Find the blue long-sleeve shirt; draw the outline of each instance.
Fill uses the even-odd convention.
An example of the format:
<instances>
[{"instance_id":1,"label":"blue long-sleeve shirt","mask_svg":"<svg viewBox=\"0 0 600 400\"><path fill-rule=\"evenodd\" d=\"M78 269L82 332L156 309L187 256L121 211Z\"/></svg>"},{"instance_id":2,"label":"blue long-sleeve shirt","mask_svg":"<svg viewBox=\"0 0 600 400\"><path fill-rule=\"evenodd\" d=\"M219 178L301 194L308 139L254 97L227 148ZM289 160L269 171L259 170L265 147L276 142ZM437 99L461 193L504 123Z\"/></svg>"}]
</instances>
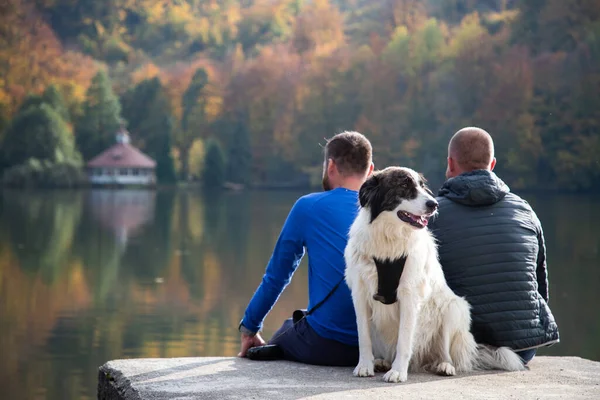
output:
<instances>
[{"instance_id":1,"label":"blue long-sleeve shirt","mask_svg":"<svg viewBox=\"0 0 600 400\"><path fill-rule=\"evenodd\" d=\"M289 213L276 244L262 281L247 307L242 322L245 327L253 331L261 330L264 319L288 284L307 250L309 274L308 279L309 293L308 310L322 300L344 276L345 265L344 252L350 227L358 212L358 192L342 188L310 194L298 199ZM307 318L307 322L320 336L350 345L358 345L358 338L355 314L350 292L347 284L343 281L334 294Z\"/></svg>"}]
</instances>

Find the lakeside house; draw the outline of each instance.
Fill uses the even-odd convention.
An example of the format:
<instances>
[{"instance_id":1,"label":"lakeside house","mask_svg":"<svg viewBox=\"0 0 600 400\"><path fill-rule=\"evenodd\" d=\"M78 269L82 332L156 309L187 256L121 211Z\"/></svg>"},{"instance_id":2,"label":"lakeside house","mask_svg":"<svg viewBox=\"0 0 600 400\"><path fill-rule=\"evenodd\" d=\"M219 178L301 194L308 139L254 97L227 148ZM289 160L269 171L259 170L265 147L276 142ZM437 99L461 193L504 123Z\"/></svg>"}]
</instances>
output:
<instances>
[{"instance_id":1,"label":"lakeside house","mask_svg":"<svg viewBox=\"0 0 600 400\"><path fill-rule=\"evenodd\" d=\"M130 138L126 129L123 126L116 134L116 144L95 157L86 164L90 183L94 185L154 185L156 181L155 168L156 170L156 162L138 149L130 144Z\"/></svg>"}]
</instances>

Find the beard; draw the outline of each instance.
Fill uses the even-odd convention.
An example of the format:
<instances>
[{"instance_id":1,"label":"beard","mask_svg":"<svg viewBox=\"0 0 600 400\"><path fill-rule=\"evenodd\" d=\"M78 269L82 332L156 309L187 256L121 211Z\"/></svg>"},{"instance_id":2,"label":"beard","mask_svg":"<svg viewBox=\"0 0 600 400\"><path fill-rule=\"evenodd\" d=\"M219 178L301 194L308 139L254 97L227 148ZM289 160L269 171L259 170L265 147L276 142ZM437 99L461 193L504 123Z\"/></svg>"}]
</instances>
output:
<instances>
[{"instance_id":1,"label":"beard","mask_svg":"<svg viewBox=\"0 0 600 400\"><path fill-rule=\"evenodd\" d=\"M332 190L331 184L328 176L326 172L322 180L322 186L324 190L324 191L328 191Z\"/></svg>"}]
</instances>

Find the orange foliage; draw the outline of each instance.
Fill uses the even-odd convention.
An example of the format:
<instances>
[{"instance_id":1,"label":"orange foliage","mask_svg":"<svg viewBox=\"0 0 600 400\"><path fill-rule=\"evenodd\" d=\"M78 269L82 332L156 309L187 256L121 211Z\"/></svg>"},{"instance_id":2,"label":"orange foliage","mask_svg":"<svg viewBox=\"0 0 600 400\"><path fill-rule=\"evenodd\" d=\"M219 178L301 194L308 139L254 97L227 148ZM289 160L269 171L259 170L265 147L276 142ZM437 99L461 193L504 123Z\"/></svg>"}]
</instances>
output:
<instances>
[{"instance_id":1,"label":"orange foliage","mask_svg":"<svg viewBox=\"0 0 600 400\"><path fill-rule=\"evenodd\" d=\"M205 58L199 58L190 62L182 62L161 68L159 75L160 80L165 87L168 97L170 98L175 116L180 120L183 113L182 104L181 100L185 91L188 87L194 74L198 68L204 68L208 74L210 83L217 91L217 95L222 85L222 77L220 71L217 66L212 60Z\"/></svg>"},{"instance_id":2,"label":"orange foliage","mask_svg":"<svg viewBox=\"0 0 600 400\"><path fill-rule=\"evenodd\" d=\"M327 54L345 43L345 38L343 28L343 18L336 6L330 4L328 0L316 0L307 4L302 10L296 21L292 41L293 45L297 52L301 54L309 52L319 54Z\"/></svg>"},{"instance_id":3,"label":"orange foliage","mask_svg":"<svg viewBox=\"0 0 600 400\"><path fill-rule=\"evenodd\" d=\"M42 19L30 3L23 0L8 0L3 6L4 10L0 14L0 101L4 98L10 100L9 111L13 112L28 92L41 93L49 83L54 83L61 87L66 88L75 100L82 100L88 85L96 71L96 67L92 59L79 53L67 50L62 45L52 30Z\"/></svg>"}]
</instances>

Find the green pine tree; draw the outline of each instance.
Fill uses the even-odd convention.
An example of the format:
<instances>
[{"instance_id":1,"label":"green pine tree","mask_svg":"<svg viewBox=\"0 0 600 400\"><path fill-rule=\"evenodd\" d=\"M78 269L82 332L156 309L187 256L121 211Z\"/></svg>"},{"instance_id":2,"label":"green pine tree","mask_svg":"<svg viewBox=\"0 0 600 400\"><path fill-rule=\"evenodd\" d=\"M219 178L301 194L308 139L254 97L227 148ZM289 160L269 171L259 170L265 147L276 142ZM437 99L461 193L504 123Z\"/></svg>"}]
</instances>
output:
<instances>
[{"instance_id":1,"label":"green pine tree","mask_svg":"<svg viewBox=\"0 0 600 400\"><path fill-rule=\"evenodd\" d=\"M45 102L42 96L35 94L29 93L24 99L21 103L18 108L17 113L20 113L33 106L38 106Z\"/></svg>"},{"instance_id":2,"label":"green pine tree","mask_svg":"<svg viewBox=\"0 0 600 400\"><path fill-rule=\"evenodd\" d=\"M163 87L158 78L144 80L124 94L122 99L123 111L123 116L128 122L128 129L135 138L135 142L142 150L156 161L156 171L157 179L162 183L170 183L176 181L175 164L171 152L173 136L174 119L171 105Z\"/></svg>"},{"instance_id":3,"label":"green pine tree","mask_svg":"<svg viewBox=\"0 0 600 400\"><path fill-rule=\"evenodd\" d=\"M177 180L173 157L171 151L172 145L173 117L169 116L164 120L165 128L165 133L155 136L152 141L149 141L148 147L148 153L154 158L157 163L156 173L157 179L160 183L173 183Z\"/></svg>"},{"instance_id":4,"label":"green pine tree","mask_svg":"<svg viewBox=\"0 0 600 400\"><path fill-rule=\"evenodd\" d=\"M209 140L207 146L205 161L203 172L203 179L204 187L208 189L221 189L225 181L226 163L224 154L221 147L217 141L213 140Z\"/></svg>"},{"instance_id":5,"label":"green pine tree","mask_svg":"<svg viewBox=\"0 0 600 400\"><path fill-rule=\"evenodd\" d=\"M135 139L135 143L146 153L157 161L157 179L162 183L170 183L176 180L174 161L171 153L173 129L173 116L170 104L159 78L154 78L142 81L122 97L123 116L128 122L128 129Z\"/></svg>"},{"instance_id":6,"label":"green pine tree","mask_svg":"<svg viewBox=\"0 0 600 400\"><path fill-rule=\"evenodd\" d=\"M195 140L202 137L207 125L205 112L206 102L204 93L208 80L208 74L204 68L199 68L196 71L188 87L184 93L182 99L182 103L183 113L181 123L181 128L177 133L175 143L179 152L181 163L181 173L183 180L187 180L189 175L189 156L190 150Z\"/></svg>"},{"instance_id":7,"label":"green pine tree","mask_svg":"<svg viewBox=\"0 0 600 400\"><path fill-rule=\"evenodd\" d=\"M43 102L51 106L66 122L70 122L70 117L68 109L64 101L64 99L61 93L58 89L56 85L52 84L47 87L42 96Z\"/></svg>"},{"instance_id":8,"label":"green pine tree","mask_svg":"<svg viewBox=\"0 0 600 400\"><path fill-rule=\"evenodd\" d=\"M243 184L247 184L250 179L250 172L252 159L250 137L248 129L247 120L244 116L240 116L233 122L227 145L227 160L228 158L226 179L231 182Z\"/></svg>"},{"instance_id":9,"label":"green pine tree","mask_svg":"<svg viewBox=\"0 0 600 400\"><path fill-rule=\"evenodd\" d=\"M122 123L121 114L121 106L118 98L114 93L111 86L110 78L103 69L95 75L87 92L85 101L83 105L83 113L76 123L76 143L85 160L91 159L106 149L114 143L115 138L115 134L119 129Z\"/></svg>"}]
</instances>

